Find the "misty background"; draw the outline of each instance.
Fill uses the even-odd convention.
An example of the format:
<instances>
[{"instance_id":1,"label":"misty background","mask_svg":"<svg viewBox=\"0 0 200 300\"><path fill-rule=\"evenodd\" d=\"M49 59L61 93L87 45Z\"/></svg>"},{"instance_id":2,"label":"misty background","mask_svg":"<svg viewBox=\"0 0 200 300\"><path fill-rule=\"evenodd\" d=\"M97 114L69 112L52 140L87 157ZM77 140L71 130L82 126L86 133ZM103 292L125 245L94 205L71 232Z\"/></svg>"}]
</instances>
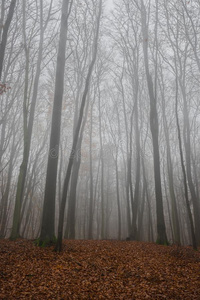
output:
<instances>
[{"instance_id":1,"label":"misty background","mask_svg":"<svg viewBox=\"0 0 200 300\"><path fill-rule=\"evenodd\" d=\"M200 89L200 5L198 0L184 1L109 0L105 1L95 0L77 1L33 0L21 1L10 0L1 2L0 41L0 193L0 237L43 239L52 240L59 235L67 239L127 239L157 242L161 244L176 243L185 245L192 244L195 249L200 242L200 189L200 103L199 99Z\"/></svg>"}]
</instances>

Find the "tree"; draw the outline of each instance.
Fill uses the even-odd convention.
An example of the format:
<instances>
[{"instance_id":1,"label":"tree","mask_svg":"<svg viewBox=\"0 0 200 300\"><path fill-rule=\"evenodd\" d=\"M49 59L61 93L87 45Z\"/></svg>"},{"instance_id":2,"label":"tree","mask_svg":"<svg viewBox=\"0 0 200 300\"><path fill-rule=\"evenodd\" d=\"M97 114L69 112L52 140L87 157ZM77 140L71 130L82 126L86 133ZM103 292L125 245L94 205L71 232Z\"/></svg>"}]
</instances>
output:
<instances>
[{"instance_id":1,"label":"tree","mask_svg":"<svg viewBox=\"0 0 200 300\"><path fill-rule=\"evenodd\" d=\"M0 24L3 29L3 31L0 46L0 79L1 81L3 67L5 52L7 42L7 38L10 25L13 18L15 8L16 4L16 0L11 0L11 2L8 10L8 14L6 19L5 24L3 24L3 20L1 20L2 24ZM4 14L5 6L5 1L3 0L2 3L2 15Z\"/></svg>"},{"instance_id":2,"label":"tree","mask_svg":"<svg viewBox=\"0 0 200 300\"><path fill-rule=\"evenodd\" d=\"M24 93L23 116L24 145L23 158L20 168L18 179L15 204L12 230L10 239L16 239L20 234L20 219L21 207L23 196L26 176L29 157L31 142L33 127L35 110L37 98L39 82L41 71L41 67L43 54L44 33L50 18L51 7L52 5L52 0L51 1L48 15L47 20L43 23L43 2L44 1L40 0L40 37L36 70L34 81L33 90L30 107L30 111L28 114L29 98L28 92L29 80L29 71L30 51L29 44L27 40L26 31L26 1L23 2L23 31L24 43L26 62L26 67L25 84Z\"/></svg>"},{"instance_id":3,"label":"tree","mask_svg":"<svg viewBox=\"0 0 200 300\"><path fill-rule=\"evenodd\" d=\"M167 163L167 175L169 186L169 192L171 201L172 227L172 234L174 237L174 242L180 245L181 244L180 231L180 227L178 215L177 202L174 185L174 174L172 160L172 156L171 152L170 143L169 131L170 129L168 123L167 125L166 108L165 85L163 81L164 79L162 70L160 70L160 77L159 84L161 93L162 103L162 110L163 122L164 132L166 143L166 150L167 160L166 165Z\"/></svg>"},{"instance_id":4,"label":"tree","mask_svg":"<svg viewBox=\"0 0 200 300\"><path fill-rule=\"evenodd\" d=\"M72 39L74 45L74 49L72 50L73 62L74 67L71 76L73 80L71 84L74 89L73 93L75 101L75 107L73 125L73 137L75 134L80 107L81 99L84 87L84 79L86 75L88 68L88 64L91 59L91 55L93 48L93 35L95 28L96 24L94 20L95 16L96 2L88 0L90 1L85 1L83 5L75 7L73 14L73 21L72 28L69 34L69 38ZM75 228L76 220L77 194L77 187L79 180L79 174L81 163L81 151L84 129L87 119L88 111L88 107L90 100L90 89L88 95L86 102L86 107L78 140L75 152L70 183L69 192L68 202L67 217L67 222L65 232L65 238L74 239L76 235ZM76 17L80 15L80 17Z\"/></svg>"},{"instance_id":5,"label":"tree","mask_svg":"<svg viewBox=\"0 0 200 300\"><path fill-rule=\"evenodd\" d=\"M102 9L102 0L99 1L97 20L96 23L96 28L94 40L94 44L92 58L88 71L85 83L85 86L82 98L77 126L75 132L73 139L73 143L69 159L69 161L65 178L63 188L62 201L61 201L59 217L58 232L58 237L55 249L55 251L61 251L62 247L63 226L64 220L64 214L68 189L68 187L71 175L72 168L73 166L74 156L76 149L79 135L83 118L87 95L88 94L90 82L94 66L96 61L98 45L99 34Z\"/></svg>"},{"instance_id":6,"label":"tree","mask_svg":"<svg viewBox=\"0 0 200 300\"><path fill-rule=\"evenodd\" d=\"M156 202L157 224L157 244L168 244L165 225L163 207L162 189L161 185L160 162L159 145L158 140L159 128L158 124L157 105L156 93L154 91L152 76L149 69L148 45L148 40L149 36L148 34L147 15L145 6L143 0L141 3L141 18L142 28L143 48L144 60L146 75L148 89L150 102L150 126L151 130L153 147L154 165L155 190L156 198ZM157 42L157 35L156 40Z\"/></svg>"},{"instance_id":7,"label":"tree","mask_svg":"<svg viewBox=\"0 0 200 300\"><path fill-rule=\"evenodd\" d=\"M90 112L90 137L89 152L90 157L89 161L90 173L90 191L89 208L89 215L88 234L88 238L91 239L93 238L93 219L94 201L94 192L93 181L94 183L93 174L93 166L92 149L92 142L93 124L93 116L92 111L93 113L93 108L94 102L92 102Z\"/></svg>"},{"instance_id":8,"label":"tree","mask_svg":"<svg viewBox=\"0 0 200 300\"><path fill-rule=\"evenodd\" d=\"M61 118L64 83L65 59L68 25L68 20L72 6L73 1L67 0L63 0L62 5L62 11L60 33L58 50L56 71L56 75L55 88L53 109L52 116L52 120L50 141L50 145L49 149L47 169L44 200L41 230L39 242L39 245L46 244L50 243L55 241L55 207L56 185L57 176L58 156L59 147L60 139L60 130Z\"/></svg>"},{"instance_id":9,"label":"tree","mask_svg":"<svg viewBox=\"0 0 200 300\"><path fill-rule=\"evenodd\" d=\"M194 249L197 250L197 244L195 235L195 231L193 221L192 215L190 207L189 199L188 195L187 178L186 172L184 164L183 152L182 147L182 143L180 127L178 115L178 85L177 76L176 79L176 93L175 106L176 116L177 128L178 134L179 146L181 161L182 173L183 171L184 188L186 204L187 211L190 225L192 240L192 244Z\"/></svg>"}]
</instances>

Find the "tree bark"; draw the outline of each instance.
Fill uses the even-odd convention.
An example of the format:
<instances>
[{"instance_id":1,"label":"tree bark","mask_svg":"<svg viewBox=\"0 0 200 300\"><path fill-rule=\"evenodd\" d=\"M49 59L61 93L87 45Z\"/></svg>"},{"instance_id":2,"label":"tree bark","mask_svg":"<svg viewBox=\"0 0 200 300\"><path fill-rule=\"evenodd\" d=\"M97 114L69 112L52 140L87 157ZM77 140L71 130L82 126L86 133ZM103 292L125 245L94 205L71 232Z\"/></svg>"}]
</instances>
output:
<instances>
[{"instance_id":1,"label":"tree bark","mask_svg":"<svg viewBox=\"0 0 200 300\"><path fill-rule=\"evenodd\" d=\"M24 96L24 115L23 113L24 121L24 146L23 159L21 164L20 169L17 186L14 215L13 220L13 226L11 234L11 239L16 239L20 234L20 220L21 206L23 197L25 181L26 177L29 158L33 127L35 111L36 104L38 91L39 81L41 70L41 66L43 55L43 49L44 33L45 27L43 27L43 2L44 1L40 0L40 38L38 56L35 76L33 88L33 92L31 102L29 117L28 120L28 109L27 105L28 95L28 80L29 74L28 76L29 70L29 50L27 45L25 27L26 23L25 22L25 7L26 9L25 2L23 6L24 12L24 27L23 25L26 60L27 65L26 70L25 91Z\"/></svg>"},{"instance_id":2,"label":"tree bark","mask_svg":"<svg viewBox=\"0 0 200 300\"><path fill-rule=\"evenodd\" d=\"M0 46L0 81L2 77L3 64L4 62L5 51L7 42L8 32L11 22L13 18L15 8L16 4L16 0L12 0L10 4L10 5L6 21L5 22L4 27L2 23L1 26L3 26L3 31L2 38Z\"/></svg>"},{"instance_id":3,"label":"tree bark","mask_svg":"<svg viewBox=\"0 0 200 300\"><path fill-rule=\"evenodd\" d=\"M73 142L72 149L70 154L68 166L64 182L62 198L60 209L59 217L58 232L58 237L57 242L55 247L55 251L61 251L62 247L63 226L64 220L64 214L68 189L74 158L74 154L76 149L82 122L86 100L89 89L90 82L94 66L96 61L98 45L99 33L100 23L102 8L102 0L100 0L99 5L99 10L97 20L97 26L94 40L94 44L92 60L89 66L88 73L86 78L85 87L81 103L79 116L75 133L73 140Z\"/></svg>"},{"instance_id":4,"label":"tree bark","mask_svg":"<svg viewBox=\"0 0 200 300\"><path fill-rule=\"evenodd\" d=\"M59 42L57 59L55 88L53 109L52 116L52 120L49 151L48 158L47 170L44 199L42 221L41 230L39 242L39 245L51 243L55 241L55 206L56 188L57 174L58 158L60 138L60 130L62 109L62 105L64 86L65 61L65 57L67 37L68 23L68 19L70 12L70 0L63 0L62 5L62 9L61 24Z\"/></svg>"},{"instance_id":5,"label":"tree bark","mask_svg":"<svg viewBox=\"0 0 200 300\"><path fill-rule=\"evenodd\" d=\"M148 89L150 102L150 126L151 130L153 147L154 169L155 188L156 200L156 204L157 226L157 244L168 244L166 232L164 216L163 207L163 201L161 184L160 163L160 158L158 138L159 130L158 121L156 97L155 97L154 93L152 77L149 70L148 47L148 30L146 18L146 9L143 2L142 0L141 5L141 18L142 26L143 48L144 60L146 75Z\"/></svg>"},{"instance_id":6,"label":"tree bark","mask_svg":"<svg viewBox=\"0 0 200 300\"><path fill-rule=\"evenodd\" d=\"M184 162L182 146L181 134L179 122L178 113L178 87L177 76L176 79L176 95L175 104L176 120L178 133L179 147L181 161L182 173L183 171L184 188L186 204L187 212L190 225L191 235L193 248L196 250L197 250L197 244L195 235L195 231L193 221L192 215L190 207L189 199L188 195L187 178Z\"/></svg>"}]
</instances>

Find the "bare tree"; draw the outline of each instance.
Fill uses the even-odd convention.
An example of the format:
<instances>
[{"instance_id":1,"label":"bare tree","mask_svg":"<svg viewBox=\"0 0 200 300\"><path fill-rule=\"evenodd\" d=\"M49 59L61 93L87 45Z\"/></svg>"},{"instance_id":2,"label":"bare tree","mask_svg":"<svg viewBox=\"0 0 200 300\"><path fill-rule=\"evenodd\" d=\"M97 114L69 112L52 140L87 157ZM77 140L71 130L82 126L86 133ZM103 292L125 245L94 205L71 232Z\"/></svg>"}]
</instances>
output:
<instances>
[{"instance_id":1,"label":"bare tree","mask_svg":"<svg viewBox=\"0 0 200 300\"><path fill-rule=\"evenodd\" d=\"M60 139L60 132L61 116L63 95L64 83L65 60L66 44L67 40L68 20L72 5L72 1L67 0L63 0L62 5L62 12L60 32L58 52L57 60L56 73L55 91L54 96L54 102L52 116L52 120L50 141L50 145L49 149L47 171L45 189L41 230L39 242L39 245L46 244L50 243L55 241L55 207L56 185L57 177L58 155Z\"/></svg>"},{"instance_id":2,"label":"bare tree","mask_svg":"<svg viewBox=\"0 0 200 300\"><path fill-rule=\"evenodd\" d=\"M1 81L3 67L5 52L7 42L7 38L10 25L13 18L15 8L17 0L11 0L10 5L8 11L7 17L4 24L3 23L3 18L1 18L1 23L0 25L2 29L3 27L3 31L1 39L0 48L0 79ZM5 1L3 0L2 2L1 13L1 17L3 17L5 8Z\"/></svg>"},{"instance_id":3,"label":"bare tree","mask_svg":"<svg viewBox=\"0 0 200 300\"><path fill-rule=\"evenodd\" d=\"M69 161L65 178L64 182L62 198L60 209L59 219L58 230L58 237L55 249L57 251L61 251L62 245L63 228L64 218L64 214L68 189L69 182L70 180L73 163L75 150L77 145L78 139L80 132L83 118L87 95L88 94L90 82L94 66L96 61L98 45L99 34L102 9L102 0L100 0L98 8L98 13L96 23L96 30L94 40L94 45L92 58L88 71L85 83L85 86L81 103L79 116L76 129L75 134L73 138L73 142L72 149L70 154Z\"/></svg>"},{"instance_id":4,"label":"bare tree","mask_svg":"<svg viewBox=\"0 0 200 300\"><path fill-rule=\"evenodd\" d=\"M26 4L27 3L23 2L23 28L24 42L26 62L25 86L24 93L23 116L24 146L23 159L21 164L20 169L17 186L15 205L13 221L13 225L11 235L11 239L16 239L20 234L20 219L21 207L23 195L26 176L29 157L31 142L33 127L35 110L38 91L39 81L40 76L41 72L41 67L43 55L44 32L46 28L49 21L52 3L51 1L47 19L44 24L43 17L43 2L44 1L40 0L40 37L36 70L35 78L34 79L33 90L30 107L30 111L28 114L29 98L28 92L29 80L30 48L30 43L27 42L26 31Z\"/></svg>"},{"instance_id":5,"label":"bare tree","mask_svg":"<svg viewBox=\"0 0 200 300\"><path fill-rule=\"evenodd\" d=\"M197 244L195 235L195 231L193 221L192 215L190 207L189 199L188 195L187 178L184 162L183 154L182 143L180 127L178 115L178 82L176 78L176 100L175 104L176 118L178 132L179 146L181 161L181 165L183 174L184 184L184 188L186 204L188 216L190 224L190 225L192 240L193 247L196 251L197 247Z\"/></svg>"},{"instance_id":6,"label":"bare tree","mask_svg":"<svg viewBox=\"0 0 200 300\"><path fill-rule=\"evenodd\" d=\"M153 149L154 163L154 172L155 184L156 202L157 224L157 244L168 244L165 225L163 207L162 189L161 185L160 162L159 145L158 140L159 128L158 124L157 105L156 93L154 91L152 76L149 69L148 45L148 41L149 37L148 32L147 13L143 0L141 3L141 18L142 28L143 48L146 76L149 94L150 104L150 125L152 136Z\"/></svg>"}]
</instances>

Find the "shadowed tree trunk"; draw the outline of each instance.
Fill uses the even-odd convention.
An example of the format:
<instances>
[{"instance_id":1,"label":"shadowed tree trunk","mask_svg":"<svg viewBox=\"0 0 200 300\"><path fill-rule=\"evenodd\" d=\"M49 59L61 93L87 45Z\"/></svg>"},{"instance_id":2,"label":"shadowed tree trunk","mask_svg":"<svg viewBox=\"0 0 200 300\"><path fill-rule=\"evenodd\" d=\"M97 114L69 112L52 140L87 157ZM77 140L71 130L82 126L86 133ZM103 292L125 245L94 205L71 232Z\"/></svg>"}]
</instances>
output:
<instances>
[{"instance_id":1,"label":"shadowed tree trunk","mask_svg":"<svg viewBox=\"0 0 200 300\"><path fill-rule=\"evenodd\" d=\"M50 243L55 241L55 206L56 188L57 174L58 158L60 138L60 130L62 109L62 105L64 85L65 61L66 44L67 40L68 19L72 3L72 1L70 5L70 0L63 0L62 5L62 9L61 24L59 42L57 59L55 88L53 109L52 116L52 122L49 151L48 158L47 170L44 199L42 221L40 237L39 241L39 245L46 244Z\"/></svg>"},{"instance_id":2,"label":"shadowed tree trunk","mask_svg":"<svg viewBox=\"0 0 200 300\"><path fill-rule=\"evenodd\" d=\"M159 130L158 122L157 107L157 103L156 94L154 94L154 90L152 78L149 68L148 47L148 27L146 17L147 13L143 1L141 3L141 16L142 28L143 48L144 60L146 75L148 89L150 102L150 126L151 130L153 147L154 169L155 188L156 200L156 204L157 226L157 244L168 244L166 232L164 216L163 207L163 201L161 184L160 163L160 158L158 138Z\"/></svg>"},{"instance_id":3,"label":"shadowed tree trunk","mask_svg":"<svg viewBox=\"0 0 200 300\"><path fill-rule=\"evenodd\" d=\"M85 86L81 103L79 116L76 129L74 134L72 147L69 159L69 161L65 178L63 188L62 200L61 203L59 216L58 233L58 237L55 249L55 251L61 251L62 247L63 226L64 220L64 216L66 201L66 199L68 191L69 182L70 180L73 163L74 157L75 152L77 148L77 144L81 127L87 95L88 94L90 82L94 66L96 61L99 35L100 23L102 8L102 0L100 0L98 10L99 8L98 17L97 15L96 31L94 39L94 45L92 59L91 63L90 63L86 79Z\"/></svg>"},{"instance_id":4,"label":"shadowed tree trunk","mask_svg":"<svg viewBox=\"0 0 200 300\"><path fill-rule=\"evenodd\" d=\"M87 106L85 110L85 114L83 118L81 130L74 155L74 159L71 178L70 184L70 189L68 206L67 219L67 224L65 233L65 237L69 239L75 239L75 221L76 213L77 193L77 188L79 171L81 163L81 147L83 138L84 130L87 118L89 101L87 101Z\"/></svg>"},{"instance_id":5,"label":"shadowed tree trunk","mask_svg":"<svg viewBox=\"0 0 200 300\"><path fill-rule=\"evenodd\" d=\"M120 198L119 183L119 177L118 166L117 157L115 161L116 178L116 186L117 198L117 202L118 218L118 240L121 240L121 233L122 231L121 226L122 228L121 223L121 209Z\"/></svg>"},{"instance_id":6,"label":"shadowed tree trunk","mask_svg":"<svg viewBox=\"0 0 200 300\"><path fill-rule=\"evenodd\" d=\"M136 143L135 141L136 147L136 174L135 187L133 204L132 211L132 219L131 238L133 240L137 239L138 233L137 219L138 213L138 207L140 200L140 154L140 138L139 127L138 108L138 92L136 92L135 107L134 106L135 118L135 137ZM137 81L137 85L138 87L138 83Z\"/></svg>"},{"instance_id":7,"label":"shadowed tree trunk","mask_svg":"<svg viewBox=\"0 0 200 300\"><path fill-rule=\"evenodd\" d=\"M124 158L125 165L126 163L126 192L127 212L127 225L128 237L130 237L131 229L131 216L130 197L130 193L131 177L129 176L131 171L131 161L130 156L131 156L129 147L129 143L132 143L132 136L130 135L129 134L128 124L128 120L126 112L125 97L124 88L123 83L124 71L122 68L122 73L119 79L122 97L123 112L125 125L126 139L126 162ZM132 126L132 118L130 121L130 126ZM119 115L118 117L118 122L119 120ZM130 142L129 140L129 136L130 136Z\"/></svg>"},{"instance_id":8,"label":"shadowed tree trunk","mask_svg":"<svg viewBox=\"0 0 200 300\"><path fill-rule=\"evenodd\" d=\"M30 58L29 55L29 50L26 39L26 31L25 12L26 8L25 1L23 5L24 23L23 28L25 49L26 59L26 77L25 81L24 104L24 109L23 113L24 121L24 128L23 126L24 134L24 146L23 159L20 168L18 179L16 195L13 221L13 225L10 239L16 239L20 234L20 218L22 201L24 192L24 188L26 176L31 144L32 135L34 119L38 90L40 74L41 74L41 65L43 56L43 52L44 32L47 26L50 15L49 15L45 24L43 26L43 2L44 1L40 0L40 38L38 56L36 70L35 78L34 80L33 91L30 108L30 113L28 113L28 97L29 63Z\"/></svg>"},{"instance_id":9,"label":"shadowed tree trunk","mask_svg":"<svg viewBox=\"0 0 200 300\"><path fill-rule=\"evenodd\" d=\"M81 134L77 143L76 151L75 152L73 165L71 179L68 208L67 217L67 224L66 228L65 237L69 239L75 239L75 222L77 193L77 188L79 171L81 163L81 146L83 135Z\"/></svg>"},{"instance_id":10,"label":"shadowed tree trunk","mask_svg":"<svg viewBox=\"0 0 200 300\"><path fill-rule=\"evenodd\" d=\"M161 78L162 84L160 88L161 92L162 102L163 122L164 132L166 142L167 162L167 176L168 180L171 205L172 225L173 234L175 243L179 244L181 243L180 234L180 228L178 214L176 199L174 187L174 180L173 167L171 153L170 145L169 130L167 122L165 104L166 99L165 98L164 91L163 74L161 74Z\"/></svg>"},{"instance_id":11,"label":"shadowed tree trunk","mask_svg":"<svg viewBox=\"0 0 200 300\"><path fill-rule=\"evenodd\" d=\"M88 231L88 239L92 239L93 237L93 207L94 199L93 182L93 169L92 152L92 141L93 123L93 118L92 120L93 113L92 115L93 109L93 102L91 106L90 117L91 115L90 124L90 163L90 190L89 207L89 214Z\"/></svg>"},{"instance_id":12,"label":"shadowed tree trunk","mask_svg":"<svg viewBox=\"0 0 200 300\"><path fill-rule=\"evenodd\" d=\"M186 204L187 212L190 225L191 235L193 248L196 250L197 248L197 244L196 240L195 233L194 225L191 211L190 206L188 194L187 179L187 177L184 162L182 146L181 134L179 122L178 113L178 87L177 76L176 79L176 93L175 104L176 120L178 133L179 147L181 161L182 173L183 171L184 188Z\"/></svg>"},{"instance_id":13,"label":"shadowed tree trunk","mask_svg":"<svg viewBox=\"0 0 200 300\"><path fill-rule=\"evenodd\" d=\"M6 231L6 226L8 207L8 203L10 191L11 182L13 169L13 163L15 152L17 148L17 144L20 142L15 142L15 131L14 133L11 150L10 155L9 165L8 170L7 180L6 187L4 194L3 193L1 202L0 221L0 238L3 237L5 237Z\"/></svg>"},{"instance_id":14,"label":"shadowed tree trunk","mask_svg":"<svg viewBox=\"0 0 200 300\"><path fill-rule=\"evenodd\" d=\"M28 93L29 71L29 64L30 66L29 57L29 50L27 44L25 28L26 28L26 22L25 15L26 9L25 0L23 3L23 33L24 45L26 62L25 73L25 85L24 89L23 110L23 145L24 147L23 158L22 162L20 166L20 170L17 183L17 188L15 202L13 221L11 234L10 239L15 239L19 237L20 223L21 203L22 205L23 190L25 182L25 177L27 169L28 161L27 162L28 156L27 157L28 151L28 112L27 108L28 98Z\"/></svg>"},{"instance_id":15,"label":"shadowed tree trunk","mask_svg":"<svg viewBox=\"0 0 200 300\"><path fill-rule=\"evenodd\" d=\"M5 52L5 48L6 48L8 32L11 22L13 18L15 8L16 4L16 0L12 0L10 4L10 6L8 12L7 18L5 22L5 24L1 24L2 28L3 26L3 30L2 37L0 47L0 79L1 81L3 67ZM3 3L2 4L3 6Z\"/></svg>"},{"instance_id":16,"label":"shadowed tree trunk","mask_svg":"<svg viewBox=\"0 0 200 300\"><path fill-rule=\"evenodd\" d=\"M103 146L102 129L102 118L100 100L100 92L98 88L98 98L99 118L99 129L100 147L100 152L101 170L101 179L100 183L101 187L101 239L104 239L105 237L105 204L104 187L104 157Z\"/></svg>"},{"instance_id":17,"label":"shadowed tree trunk","mask_svg":"<svg viewBox=\"0 0 200 300\"><path fill-rule=\"evenodd\" d=\"M180 81L180 85L182 93L184 105L184 124L183 135L183 139L185 150L186 167L186 171L189 189L191 194L191 198L193 206L194 212L195 235L198 246L199 244L200 246L200 211L199 200L197 196L192 176L192 170L191 165L192 167L191 154L191 143L190 139L191 139L190 135L191 135L190 129L189 118L189 114L187 101L185 87L185 77L184 75L183 82L182 84Z\"/></svg>"}]
</instances>

